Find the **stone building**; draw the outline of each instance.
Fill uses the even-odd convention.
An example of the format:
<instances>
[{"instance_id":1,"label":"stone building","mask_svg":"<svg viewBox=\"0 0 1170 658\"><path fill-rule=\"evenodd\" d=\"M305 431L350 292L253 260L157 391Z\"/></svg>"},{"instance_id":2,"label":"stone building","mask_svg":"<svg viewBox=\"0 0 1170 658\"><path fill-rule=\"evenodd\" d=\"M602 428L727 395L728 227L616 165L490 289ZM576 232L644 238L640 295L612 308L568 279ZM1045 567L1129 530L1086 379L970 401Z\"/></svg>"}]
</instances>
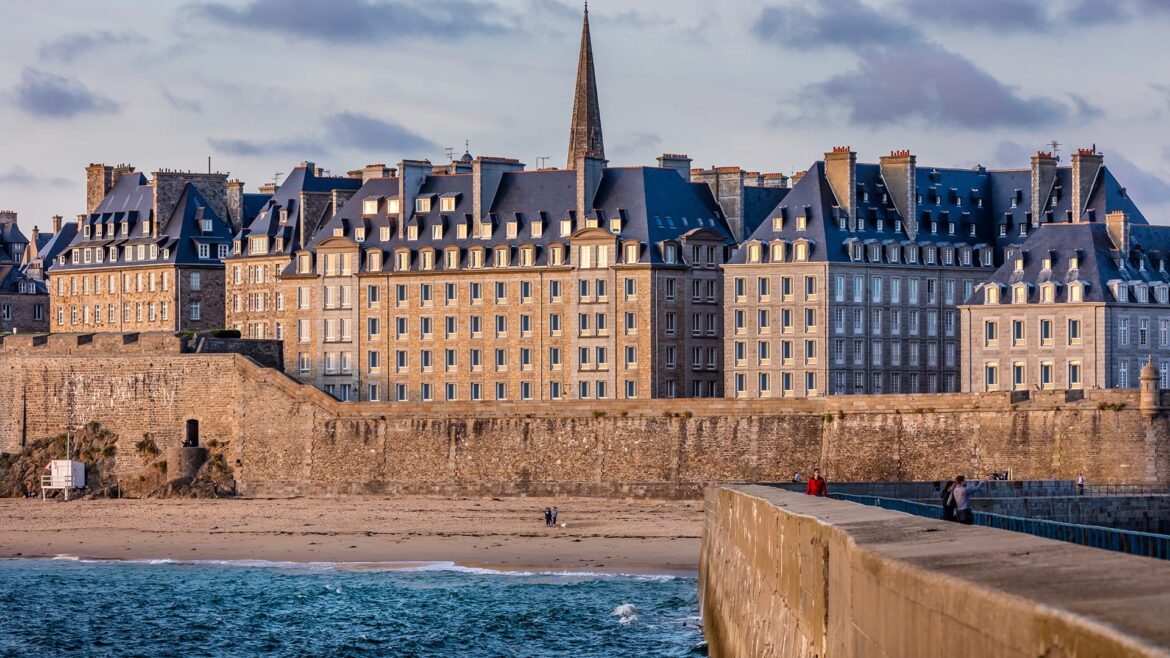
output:
<instances>
[{"instance_id":1,"label":"stone building","mask_svg":"<svg viewBox=\"0 0 1170 658\"><path fill-rule=\"evenodd\" d=\"M967 391L1116 388L1137 388L1141 366L1149 360L1157 369L1160 388L1170 388L1170 276L1166 268L1170 253L1170 227L1150 225L1107 168L1102 168L1071 208L1076 220L1042 225L1020 244L1009 247L1004 262L962 307L963 353L962 388ZM1080 159L1099 157L1091 151L1081 151Z\"/></svg>"},{"instance_id":2,"label":"stone building","mask_svg":"<svg viewBox=\"0 0 1170 658\"><path fill-rule=\"evenodd\" d=\"M225 326L241 331L243 337L283 339L290 320L286 298L280 286L280 275L290 263L292 253L305 248L311 236L362 184L361 178L327 177L313 162L304 162L296 166L271 197L265 197L263 207L248 224L235 235L231 254L225 261L227 272L225 306Z\"/></svg>"},{"instance_id":3,"label":"stone building","mask_svg":"<svg viewBox=\"0 0 1170 658\"><path fill-rule=\"evenodd\" d=\"M0 211L0 333L45 331L48 327L47 312L49 300L43 285L24 270L23 261L26 253L32 243L21 231L17 223L17 213L12 211ZM38 236L34 231L34 243Z\"/></svg>"},{"instance_id":4,"label":"stone building","mask_svg":"<svg viewBox=\"0 0 1170 658\"><path fill-rule=\"evenodd\" d=\"M998 171L920 167L908 151L895 151L875 164L858 163L849 147L838 147L800 176L769 218L744 242L725 269L726 389L730 397L812 396L826 394L944 392L959 390L964 343L958 308L1013 250L1041 226L1068 221L1085 213L1104 212L1106 205L1089 206L1092 193L1117 184L1098 153L1083 149L1073 156L1072 167L1061 167L1050 153L1037 153L1030 169Z\"/></svg>"},{"instance_id":5,"label":"stone building","mask_svg":"<svg viewBox=\"0 0 1170 658\"><path fill-rule=\"evenodd\" d=\"M216 329L224 327L224 259L230 254L232 231L229 210L232 201L226 174L205 174L167 170L154 171L150 179L129 165L110 166L94 163L87 168L87 213L77 217L76 235L49 266L52 332L178 330Z\"/></svg>"}]
</instances>

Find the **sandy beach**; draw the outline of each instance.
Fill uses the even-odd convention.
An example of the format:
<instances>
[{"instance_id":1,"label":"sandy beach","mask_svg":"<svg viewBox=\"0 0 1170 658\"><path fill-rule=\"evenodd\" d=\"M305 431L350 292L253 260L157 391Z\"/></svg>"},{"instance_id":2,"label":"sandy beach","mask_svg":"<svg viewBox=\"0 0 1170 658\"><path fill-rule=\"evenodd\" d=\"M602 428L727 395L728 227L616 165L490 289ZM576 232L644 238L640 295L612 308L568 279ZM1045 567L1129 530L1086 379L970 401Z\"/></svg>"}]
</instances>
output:
<instances>
[{"instance_id":1,"label":"sandy beach","mask_svg":"<svg viewBox=\"0 0 1170 658\"><path fill-rule=\"evenodd\" d=\"M509 499L365 498L266 500L107 500L62 502L0 498L0 557L71 556L110 559L239 560L358 562L453 562L460 565L507 569L529 568L644 573L693 573L697 568L702 521L702 501L671 501L516 498ZM545 506L557 505L564 528L546 528L542 514Z\"/></svg>"}]
</instances>

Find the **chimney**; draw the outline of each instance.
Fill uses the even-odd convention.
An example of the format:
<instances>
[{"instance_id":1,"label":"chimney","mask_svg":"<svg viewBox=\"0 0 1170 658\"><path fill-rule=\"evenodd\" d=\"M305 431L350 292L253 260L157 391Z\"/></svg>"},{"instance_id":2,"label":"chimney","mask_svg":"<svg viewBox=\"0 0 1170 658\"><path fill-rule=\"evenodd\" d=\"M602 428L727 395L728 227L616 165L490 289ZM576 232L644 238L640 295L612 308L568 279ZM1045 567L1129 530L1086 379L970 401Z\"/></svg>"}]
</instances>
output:
<instances>
[{"instance_id":1,"label":"chimney","mask_svg":"<svg viewBox=\"0 0 1170 658\"><path fill-rule=\"evenodd\" d=\"M590 154L578 155L575 162L576 182L576 199L577 221L582 223L589 212L594 211L597 191L600 186L607 161L602 157Z\"/></svg>"},{"instance_id":2,"label":"chimney","mask_svg":"<svg viewBox=\"0 0 1170 658\"><path fill-rule=\"evenodd\" d=\"M227 193L227 173L197 173L173 170L152 171L154 194L155 223L166 223L173 213L188 182L197 190L207 203L207 207L222 221L228 222Z\"/></svg>"},{"instance_id":3,"label":"chimney","mask_svg":"<svg viewBox=\"0 0 1170 658\"><path fill-rule=\"evenodd\" d=\"M37 244L40 233L39 230L39 225L34 225L31 231L30 236L30 249L37 249L38 245Z\"/></svg>"},{"instance_id":4,"label":"chimney","mask_svg":"<svg viewBox=\"0 0 1170 658\"><path fill-rule=\"evenodd\" d=\"M1046 203L1051 194L1056 178L1057 161L1052 152L1038 151L1031 159L1031 211L1033 224L1039 223L1047 207Z\"/></svg>"},{"instance_id":5,"label":"chimney","mask_svg":"<svg viewBox=\"0 0 1170 658\"><path fill-rule=\"evenodd\" d=\"M82 234L82 228L87 216L86 214L76 214L76 220L77 234L80 235Z\"/></svg>"},{"instance_id":6,"label":"chimney","mask_svg":"<svg viewBox=\"0 0 1170 658\"><path fill-rule=\"evenodd\" d=\"M807 171L802 171L798 172L794 172L791 178L791 183L793 187L806 175Z\"/></svg>"},{"instance_id":7,"label":"chimney","mask_svg":"<svg viewBox=\"0 0 1170 658\"><path fill-rule=\"evenodd\" d=\"M60 215L52 215L52 231L54 235L60 233L62 227L63 217Z\"/></svg>"},{"instance_id":8,"label":"chimney","mask_svg":"<svg viewBox=\"0 0 1170 658\"><path fill-rule=\"evenodd\" d=\"M902 216L904 229L910 240L915 239L917 230L916 158L907 150L898 150L880 158L881 174L886 187L897 210Z\"/></svg>"},{"instance_id":9,"label":"chimney","mask_svg":"<svg viewBox=\"0 0 1170 658\"><path fill-rule=\"evenodd\" d=\"M787 188L789 180L787 176L781 173L765 173L762 177L762 187L769 188Z\"/></svg>"},{"instance_id":10,"label":"chimney","mask_svg":"<svg viewBox=\"0 0 1170 658\"><path fill-rule=\"evenodd\" d=\"M86 169L87 182L86 205L86 213L92 213L100 204L113 185L113 167L98 163L91 163Z\"/></svg>"},{"instance_id":11,"label":"chimney","mask_svg":"<svg viewBox=\"0 0 1170 658\"><path fill-rule=\"evenodd\" d=\"M658 167L666 169L674 169L685 181L690 182L690 172L692 160L686 154L675 154L665 153L657 158Z\"/></svg>"},{"instance_id":12,"label":"chimney","mask_svg":"<svg viewBox=\"0 0 1170 658\"><path fill-rule=\"evenodd\" d=\"M262 194L268 195L270 196L274 194L277 188L275 182L269 182L262 184L259 188L259 192Z\"/></svg>"},{"instance_id":13,"label":"chimney","mask_svg":"<svg viewBox=\"0 0 1170 658\"><path fill-rule=\"evenodd\" d=\"M1120 252L1122 258L1126 258L1130 250L1130 221L1127 213L1120 211L1109 212L1106 219L1107 232L1116 250Z\"/></svg>"},{"instance_id":14,"label":"chimney","mask_svg":"<svg viewBox=\"0 0 1170 658\"><path fill-rule=\"evenodd\" d=\"M481 221L491 209L504 172L523 171L526 166L515 159L479 156L472 162L472 179L473 225L477 230Z\"/></svg>"},{"instance_id":15,"label":"chimney","mask_svg":"<svg viewBox=\"0 0 1170 658\"><path fill-rule=\"evenodd\" d=\"M839 207L850 219L854 217L854 200L856 196L856 153L848 146L838 146L824 154L825 170L826 177L835 196Z\"/></svg>"},{"instance_id":16,"label":"chimney","mask_svg":"<svg viewBox=\"0 0 1170 658\"><path fill-rule=\"evenodd\" d=\"M236 230L243 228L243 224L246 218L243 217L243 205L244 183L237 179L233 179L226 182L226 204L229 217L227 219Z\"/></svg>"},{"instance_id":17,"label":"chimney","mask_svg":"<svg viewBox=\"0 0 1170 658\"><path fill-rule=\"evenodd\" d=\"M17 220L17 212L8 210L0 211L0 224L16 224Z\"/></svg>"},{"instance_id":18,"label":"chimney","mask_svg":"<svg viewBox=\"0 0 1170 658\"><path fill-rule=\"evenodd\" d=\"M364 184L370 180L391 177L395 174L395 170L391 168L387 168L385 164L369 164L356 172L349 172L351 176L360 178ZM353 176L354 173L359 175Z\"/></svg>"},{"instance_id":19,"label":"chimney","mask_svg":"<svg viewBox=\"0 0 1170 658\"><path fill-rule=\"evenodd\" d=\"M1072 192L1072 205L1073 221L1077 223L1083 221L1082 216L1087 209L1088 198L1092 190L1092 186L1103 164L1103 154L1097 153L1095 147L1087 149L1082 148L1072 155L1072 175L1073 179Z\"/></svg>"},{"instance_id":20,"label":"chimney","mask_svg":"<svg viewBox=\"0 0 1170 658\"><path fill-rule=\"evenodd\" d=\"M404 224L406 219L410 217L413 212L415 200L426 180L432 164L426 160L419 161L415 160L404 160L399 163L398 168L399 173L398 182L398 198L400 202L400 213L397 219L397 235L400 240L405 236Z\"/></svg>"},{"instance_id":21,"label":"chimney","mask_svg":"<svg viewBox=\"0 0 1170 658\"><path fill-rule=\"evenodd\" d=\"M744 226L743 207L744 188L747 182L745 173L739 166L728 166L724 167L712 167L706 170L697 169L692 171L692 181L706 183L711 189L713 195L723 211L724 217L735 241L740 242L747 238Z\"/></svg>"}]
</instances>

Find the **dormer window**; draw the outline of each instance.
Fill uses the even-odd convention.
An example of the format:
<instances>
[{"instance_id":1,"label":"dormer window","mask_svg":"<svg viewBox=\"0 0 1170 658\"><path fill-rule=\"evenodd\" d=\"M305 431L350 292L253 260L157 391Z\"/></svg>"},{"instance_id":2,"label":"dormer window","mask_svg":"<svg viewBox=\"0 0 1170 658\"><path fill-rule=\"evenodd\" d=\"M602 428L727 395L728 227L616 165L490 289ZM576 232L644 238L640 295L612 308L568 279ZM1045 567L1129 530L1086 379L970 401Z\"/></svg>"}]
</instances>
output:
<instances>
[{"instance_id":1,"label":"dormer window","mask_svg":"<svg viewBox=\"0 0 1170 658\"><path fill-rule=\"evenodd\" d=\"M369 251L367 258L367 268L369 271L376 272L381 271L382 267L382 252L376 249Z\"/></svg>"},{"instance_id":2,"label":"dormer window","mask_svg":"<svg viewBox=\"0 0 1170 658\"><path fill-rule=\"evenodd\" d=\"M956 223L954 222L948 222L948 234L951 235L955 235L956 233Z\"/></svg>"},{"instance_id":3,"label":"dormer window","mask_svg":"<svg viewBox=\"0 0 1170 658\"><path fill-rule=\"evenodd\" d=\"M993 284L985 287L985 304L998 304L1000 292L998 285Z\"/></svg>"},{"instance_id":4,"label":"dormer window","mask_svg":"<svg viewBox=\"0 0 1170 658\"><path fill-rule=\"evenodd\" d=\"M431 199L428 197L423 197L415 200L415 211L421 213L425 213L430 212L431 208Z\"/></svg>"},{"instance_id":5,"label":"dormer window","mask_svg":"<svg viewBox=\"0 0 1170 658\"><path fill-rule=\"evenodd\" d=\"M396 199L387 199L387 213L391 215L395 215L400 214L401 210L401 200L394 198Z\"/></svg>"},{"instance_id":6,"label":"dormer window","mask_svg":"<svg viewBox=\"0 0 1170 658\"><path fill-rule=\"evenodd\" d=\"M121 222L121 235L126 236L129 234L129 222Z\"/></svg>"},{"instance_id":7,"label":"dormer window","mask_svg":"<svg viewBox=\"0 0 1170 658\"><path fill-rule=\"evenodd\" d=\"M944 265L953 265L953 250L949 249L944 249L942 252Z\"/></svg>"},{"instance_id":8,"label":"dormer window","mask_svg":"<svg viewBox=\"0 0 1170 658\"><path fill-rule=\"evenodd\" d=\"M506 239L515 239L518 234L518 222L514 220L506 222Z\"/></svg>"},{"instance_id":9,"label":"dormer window","mask_svg":"<svg viewBox=\"0 0 1170 658\"><path fill-rule=\"evenodd\" d=\"M456 198L453 196L445 196L440 198L440 212L454 212L456 203Z\"/></svg>"},{"instance_id":10,"label":"dormer window","mask_svg":"<svg viewBox=\"0 0 1170 658\"><path fill-rule=\"evenodd\" d=\"M110 246L109 249L109 261L113 262L117 261L118 253L118 248L115 246Z\"/></svg>"},{"instance_id":11,"label":"dormer window","mask_svg":"<svg viewBox=\"0 0 1170 658\"><path fill-rule=\"evenodd\" d=\"M467 224L464 222L459 222L456 227L456 239L465 239L468 237L468 233Z\"/></svg>"},{"instance_id":12,"label":"dormer window","mask_svg":"<svg viewBox=\"0 0 1170 658\"><path fill-rule=\"evenodd\" d=\"M200 243L198 246L198 257L201 259L210 259L210 245L205 243Z\"/></svg>"},{"instance_id":13,"label":"dormer window","mask_svg":"<svg viewBox=\"0 0 1170 658\"><path fill-rule=\"evenodd\" d=\"M991 249L987 248L982 251L982 266L989 267L993 265L993 253Z\"/></svg>"},{"instance_id":14,"label":"dormer window","mask_svg":"<svg viewBox=\"0 0 1170 658\"><path fill-rule=\"evenodd\" d=\"M861 261L863 258L863 248L861 244L854 244L852 251L852 260L857 261Z\"/></svg>"},{"instance_id":15,"label":"dormer window","mask_svg":"<svg viewBox=\"0 0 1170 658\"><path fill-rule=\"evenodd\" d=\"M1017 272L1023 272L1024 268L1024 260L1022 257L1018 257L1015 259L1014 270Z\"/></svg>"},{"instance_id":16,"label":"dormer window","mask_svg":"<svg viewBox=\"0 0 1170 658\"><path fill-rule=\"evenodd\" d=\"M158 259L159 251L158 245L150 245L150 258L153 260ZM225 258L227 254L226 244L221 246L220 255L221 258ZM101 263L102 257L101 259L102 253L100 249L97 252L97 261Z\"/></svg>"},{"instance_id":17,"label":"dormer window","mask_svg":"<svg viewBox=\"0 0 1170 658\"><path fill-rule=\"evenodd\" d=\"M434 265L434 251L430 249L426 249L421 251L420 252L420 268L423 270L429 271L433 269Z\"/></svg>"},{"instance_id":18,"label":"dormer window","mask_svg":"<svg viewBox=\"0 0 1170 658\"><path fill-rule=\"evenodd\" d=\"M762 249L760 243L753 243L748 245L748 261L753 263L760 262L762 255Z\"/></svg>"},{"instance_id":19,"label":"dormer window","mask_svg":"<svg viewBox=\"0 0 1170 658\"><path fill-rule=\"evenodd\" d=\"M572 224L571 220L566 219L560 221L560 237L567 237L571 235L572 231Z\"/></svg>"},{"instance_id":20,"label":"dormer window","mask_svg":"<svg viewBox=\"0 0 1170 658\"><path fill-rule=\"evenodd\" d=\"M382 242L388 242L390 239L390 227L379 227L379 240Z\"/></svg>"},{"instance_id":21,"label":"dormer window","mask_svg":"<svg viewBox=\"0 0 1170 658\"><path fill-rule=\"evenodd\" d=\"M783 218L780 214L772 218L772 227L773 231L781 231L783 227Z\"/></svg>"},{"instance_id":22,"label":"dormer window","mask_svg":"<svg viewBox=\"0 0 1170 658\"><path fill-rule=\"evenodd\" d=\"M1012 302L1016 304L1023 304L1027 303L1028 292L1026 285L1021 283L1012 287Z\"/></svg>"},{"instance_id":23,"label":"dormer window","mask_svg":"<svg viewBox=\"0 0 1170 658\"><path fill-rule=\"evenodd\" d=\"M509 266L509 249L506 247L494 250L494 266L501 268Z\"/></svg>"},{"instance_id":24,"label":"dormer window","mask_svg":"<svg viewBox=\"0 0 1170 658\"><path fill-rule=\"evenodd\" d=\"M931 234L937 234L938 230L938 225L937 221L931 221L930 224L930 230Z\"/></svg>"},{"instance_id":25,"label":"dormer window","mask_svg":"<svg viewBox=\"0 0 1170 658\"><path fill-rule=\"evenodd\" d=\"M418 225L413 224L407 227L407 240L413 241L418 239Z\"/></svg>"},{"instance_id":26,"label":"dormer window","mask_svg":"<svg viewBox=\"0 0 1170 658\"><path fill-rule=\"evenodd\" d=\"M306 274L311 272L311 256L308 254L300 254L297 259L297 273Z\"/></svg>"},{"instance_id":27,"label":"dormer window","mask_svg":"<svg viewBox=\"0 0 1170 658\"><path fill-rule=\"evenodd\" d=\"M532 267L535 263L534 247L525 247L520 250L520 266L525 267Z\"/></svg>"},{"instance_id":28,"label":"dormer window","mask_svg":"<svg viewBox=\"0 0 1170 658\"><path fill-rule=\"evenodd\" d=\"M665 248L664 259L667 264L676 264L678 259L676 245L668 244Z\"/></svg>"},{"instance_id":29,"label":"dormer window","mask_svg":"<svg viewBox=\"0 0 1170 658\"><path fill-rule=\"evenodd\" d=\"M398 271L406 271L410 269L410 252L407 250L400 250L395 253L395 269Z\"/></svg>"},{"instance_id":30,"label":"dormer window","mask_svg":"<svg viewBox=\"0 0 1170 658\"><path fill-rule=\"evenodd\" d=\"M624 254L624 261L628 264L633 264L638 262L639 254L639 243L629 243L625 245Z\"/></svg>"},{"instance_id":31,"label":"dormer window","mask_svg":"<svg viewBox=\"0 0 1170 658\"><path fill-rule=\"evenodd\" d=\"M925 251L925 263L928 265L933 265L935 262L935 250L932 248L927 248Z\"/></svg>"},{"instance_id":32,"label":"dormer window","mask_svg":"<svg viewBox=\"0 0 1170 658\"><path fill-rule=\"evenodd\" d=\"M204 233L211 233L213 229L212 220L208 219L202 219L201 222L201 231Z\"/></svg>"},{"instance_id":33,"label":"dormer window","mask_svg":"<svg viewBox=\"0 0 1170 658\"><path fill-rule=\"evenodd\" d=\"M279 222L283 225L287 225L289 217L288 210L287 208L282 208L279 213Z\"/></svg>"},{"instance_id":34,"label":"dormer window","mask_svg":"<svg viewBox=\"0 0 1170 658\"><path fill-rule=\"evenodd\" d=\"M795 246L795 260L799 262L803 262L808 260L809 246L807 242L802 240L797 242Z\"/></svg>"},{"instance_id":35,"label":"dormer window","mask_svg":"<svg viewBox=\"0 0 1170 658\"><path fill-rule=\"evenodd\" d=\"M894 225L894 231L897 232L901 232L902 230L902 223L900 219L896 219Z\"/></svg>"},{"instance_id":36,"label":"dormer window","mask_svg":"<svg viewBox=\"0 0 1170 658\"><path fill-rule=\"evenodd\" d=\"M797 217L797 227L796 227L798 231L803 231L807 229L808 217L805 213Z\"/></svg>"},{"instance_id":37,"label":"dormer window","mask_svg":"<svg viewBox=\"0 0 1170 658\"><path fill-rule=\"evenodd\" d=\"M1047 257L1042 260L1042 270L1051 270L1052 264L1052 257Z\"/></svg>"},{"instance_id":38,"label":"dormer window","mask_svg":"<svg viewBox=\"0 0 1170 658\"><path fill-rule=\"evenodd\" d=\"M341 227L337 227L333 229L333 236L336 237L343 237L344 235L344 229Z\"/></svg>"},{"instance_id":39,"label":"dormer window","mask_svg":"<svg viewBox=\"0 0 1170 658\"><path fill-rule=\"evenodd\" d=\"M360 243L364 243L366 236L366 229L363 227L355 227L354 234L354 238L355 242Z\"/></svg>"},{"instance_id":40,"label":"dormer window","mask_svg":"<svg viewBox=\"0 0 1170 658\"><path fill-rule=\"evenodd\" d=\"M87 238L91 237L91 227L88 223L83 226L83 238Z\"/></svg>"},{"instance_id":41,"label":"dormer window","mask_svg":"<svg viewBox=\"0 0 1170 658\"><path fill-rule=\"evenodd\" d=\"M543 234L543 220L536 220L530 224L530 236L533 238L541 238Z\"/></svg>"},{"instance_id":42,"label":"dormer window","mask_svg":"<svg viewBox=\"0 0 1170 658\"><path fill-rule=\"evenodd\" d=\"M621 232L622 223L620 218L612 218L609 222L609 228L612 233L617 234Z\"/></svg>"},{"instance_id":43,"label":"dormer window","mask_svg":"<svg viewBox=\"0 0 1170 658\"><path fill-rule=\"evenodd\" d=\"M436 222L432 227L432 240L441 240L443 236L443 226L441 222Z\"/></svg>"},{"instance_id":44,"label":"dormer window","mask_svg":"<svg viewBox=\"0 0 1170 658\"><path fill-rule=\"evenodd\" d=\"M377 213L379 203L379 199L376 197L368 197L363 200L362 204L363 214L366 215L373 215Z\"/></svg>"},{"instance_id":45,"label":"dormer window","mask_svg":"<svg viewBox=\"0 0 1170 658\"><path fill-rule=\"evenodd\" d=\"M217 257L222 260L228 256L229 245L225 243L217 244ZM157 258L157 246L153 245L151 247L151 258Z\"/></svg>"},{"instance_id":46,"label":"dormer window","mask_svg":"<svg viewBox=\"0 0 1170 658\"><path fill-rule=\"evenodd\" d=\"M1072 302L1083 302L1083 283L1075 282L1069 285L1069 300Z\"/></svg>"},{"instance_id":47,"label":"dormer window","mask_svg":"<svg viewBox=\"0 0 1170 658\"><path fill-rule=\"evenodd\" d=\"M550 249L550 264L554 266L559 266L563 264L564 256L564 251L562 247L557 246Z\"/></svg>"},{"instance_id":48,"label":"dormer window","mask_svg":"<svg viewBox=\"0 0 1170 658\"><path fill-rule=\"evenodd\" d=\"M1028 234L1028 224L1021 224L1019 228L1019 235L1022 237L1026 237Z\"/></svg>"},{"instance_id":49,"label":"dormer window","mask_svg":"<svg viewBox=\"0 0 1170 658\"><path fill-rule=\"evenodd\" d=\"M977 228L975 224L971 223L968 228L968 235L972 237L975 237Z\"/></svg>"}]
</instances>

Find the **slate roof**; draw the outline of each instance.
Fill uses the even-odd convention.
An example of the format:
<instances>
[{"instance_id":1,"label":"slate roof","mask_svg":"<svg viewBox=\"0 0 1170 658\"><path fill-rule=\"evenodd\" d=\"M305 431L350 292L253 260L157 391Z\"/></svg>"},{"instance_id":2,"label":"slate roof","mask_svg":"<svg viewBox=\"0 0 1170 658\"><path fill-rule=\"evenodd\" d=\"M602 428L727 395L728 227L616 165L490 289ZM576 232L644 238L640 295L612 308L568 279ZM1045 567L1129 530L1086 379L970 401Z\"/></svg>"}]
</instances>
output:
<instances>
[{"instance_id":1,"label":"slate roof","mask_svg":"<svg viewBox=\"0 0 1170 658\"><path fill-rule=\"evenodd\" d=\"M364 216L362 202L368 198L397 198L398 178L370 179L314 236L308 246L311 250L335 236L335 230L352 240L358 226L366 228L363 248L381 247L387 254L400 247L441 249L453 245L464 248L461 256L465 261L468 247L477 246L488 248L502 244L537 246L535 265L547 265L548 246L568 243L569 238L561 234L560 221L573 219L573 233L586 227L585 221L576 217L576 173L567 169L505 172L487 214L494 219L492 239L484 239L474 234L472 174L444 174L427 176L418 197L433 196L432 210L424 214L411 210L406 226L419 226L417 240L400 239L383 206L376 215ZM707 184L687 182L674 170L651 167L605 168L589 218L599 219L599 226L608 230L610 219L621 219L619 240L636 240L652 248L643 248L641 263L663 263L659 245L663 240L675 240L700 227L712 230L726 245L732 242L731 233ZM454 211L440 212L439 199L445 196L456 198ZM545 222L541 237L531 238L530 224L542 218ZM468 223L468 238L458 239L455 226L460 222ZM445 227L442 239L433 239L432 226L441 220ZM507 238L506 222L519 221L516 238ZM381 228L389 228L390 240L381 241Z\"/></svg>"},{"instance_id":2,"label":"slate roof","mask_svg":"<svg viewBox=\"0 0 1170 658\"><path fill-rule=\"evenodd\" d=\"M268 244L268 255L291 254L300 243L301 225L298 221L302 192L330 192L335 189L346 190L358 190L362 184L360 179L341 177L318 177L311 163L304 163L292 169L289 175L273 195L245 195L245 202L249 196L263 196L263 201L255 215L244 215L254 217L234 238L242 241L241 252L236 258L259 255L250 252L247 238L263 235L273 238ZM306 218L306 225L311 227L320 225L321 221L332 215L332 206L328 205L322 216ZM281 238L281 250L277 250L276 238Z\"/></svg>"},{"instance_id":3,"label":"slate roof","mask_svg":"<svg viewBox=\"0 0 1170 658\"><path fill-rule=\"evenodd\" d=\"M839 203L826 177L824 161L816 161L748 238L765 243L778 239L790 242L802 237L814 241L808 260L823 262L850 262L847 240L961 246L994 246L997 257L1008 247L1021 244L1028 238L1019 234L1020 226L1029 223L1032 208L1031 169L1003 170L936 168L920 165L915 169L917 232L911 243L903 211L896 206L895 195L886 192L906 185L904 180L885 180L879 164L861 163L856 164L855 217L864 218L864 230L855 230L851 220L844 231L838 227ZM1148 223L1108 168L1103 165L1086 198L1082 220L1103 221L1106 214L1115 210L1127 211L1133 224ZM1074 215L1071 207L1073 178L1071 167L1057 167L1052 187L1044 192L1042 224L1068 222ZM808 213L807 229L798 232L796 216ZM730 263L746 262L746 250L738 249ZM780 230L774 230L772 219L778 216L786 218ZM937 225L937 232L931 233L932 221ZM884 230L876 231L879 219ZM901 230L895 230L896 222L901 222Z\"/></svg>"},{"instance_id":4,"label":"slate roof","mask_svg":"<svg viewBox=\"0 0 1170 658\"><path fill-rule=\"evenodd\" d=\"M1040 297L1039 284L1051 281L1061 284L1055 288L1054 302L1070 302L1068 284L1077 281L1087 284L1082 296L1085 302L1112 302L1116 299L1108 289L1110 282L1119 281L1129 283L1170 284L1170 276L1165 269L1170 266L1170 226L1132 224L1130 220L1131 251L1124 255L1116 249L1105 222L1059 223L1043 225L1028 238L1022 246L1010 249L1006 260L984 284L978 286L968 304L984 304L987 284L999 284L1002 288L1001 303L1010 303L1010 286L1020 282L1028 282L1028 302L1038 302ZM1024 261L1023 269L1017 272L1015 258L1022 254ZM1077 269L1069 269L1073 258L1077 259ZM1044 269L1045 259L1051 259L1051 268Z\"/></svg>"},{"instance_id":5,"label":"slate roof","mask_svg":"<svg viewBox=\"0 0 1170 658\"><path fill-rule=\"evenodd\" d=\"M50 272L106 268L113 265L122 266L171 264L194 265L219 265L218 244L230 244L231 228L211 207L193 184L186 183L170 216L158 219L157 237L143 233L143 222L154 217L153 188L143 173L133 172L121 176L93 212L82 220L90 229L90 237L85 237L84 231L77 233L49 268ZM127 260L124 248L138 245L158 245L158 258ZM85 263L81 255L86 248L104 250L103 260ZM199 258L198 246L202 243L210 244L210 258ZM109 247L118 247L118 261L108 260ZM211 221L211 230L205 233L200 222L205 219ZM129 227L124 235L120 228L124 223ZM74 253L80 255L75 262ZM99 238L98 226L102 227Z\"/></svg>"}]
</instances>

